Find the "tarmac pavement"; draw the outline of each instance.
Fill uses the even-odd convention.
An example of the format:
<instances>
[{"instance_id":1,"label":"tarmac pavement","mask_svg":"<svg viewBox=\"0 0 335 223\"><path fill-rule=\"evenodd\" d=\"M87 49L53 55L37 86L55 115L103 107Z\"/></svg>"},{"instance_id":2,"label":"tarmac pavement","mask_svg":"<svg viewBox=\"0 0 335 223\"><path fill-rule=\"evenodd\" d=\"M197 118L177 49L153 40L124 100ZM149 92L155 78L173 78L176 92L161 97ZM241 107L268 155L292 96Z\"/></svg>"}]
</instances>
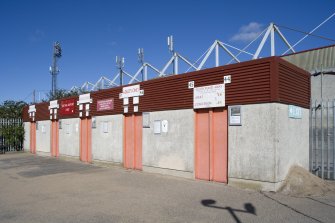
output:
<instances>
[{"instance_id":1,"label":"tarmac pavement","mask_svg":"<svg viewBox=\"0 0 335 223\"><path fill-rule=\"evenodd\" d=\"M33 155L26 153L8 153L0 155L0 223L29 222L35 223L44 222L156 222L272 222L327 222L331 223L335 222L335 195L331 194L323 197L311 197L301 198L286 196L280 194L251 191L231 187L224 184L194 180L129 170L118 167L107 167L85 164L80 162Z\"/></svg>"}]
</instances>

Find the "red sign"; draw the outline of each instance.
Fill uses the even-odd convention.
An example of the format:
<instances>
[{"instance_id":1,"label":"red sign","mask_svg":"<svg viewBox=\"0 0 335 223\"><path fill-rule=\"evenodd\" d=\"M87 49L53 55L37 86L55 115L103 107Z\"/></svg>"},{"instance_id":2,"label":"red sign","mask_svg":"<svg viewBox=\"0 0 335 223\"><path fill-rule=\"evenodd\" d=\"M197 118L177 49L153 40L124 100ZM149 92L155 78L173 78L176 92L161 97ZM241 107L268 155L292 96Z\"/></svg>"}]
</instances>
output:
<instances>
[{"instance_id":1,"label":"red sign","mask_svg":"<svg viewBox=\"0 0 335 223\"><path fill-rule=\"evenodd\" d=\"M108 99L100 100L97 101L97 111L113 110L114 108L114 99L112 98Z\"/></svg>"},{"instance_id":2,"label":"red sign","mask_svg":"<svg viewBox=\"0 0 335 223\"><path fill-rule=\"evenodd\" d=\"M63 115L69 115L74 114L75 108L75 99L70 99L68 100L64 100L60 101L60 114Z\"/></svg>"}]
</instances>

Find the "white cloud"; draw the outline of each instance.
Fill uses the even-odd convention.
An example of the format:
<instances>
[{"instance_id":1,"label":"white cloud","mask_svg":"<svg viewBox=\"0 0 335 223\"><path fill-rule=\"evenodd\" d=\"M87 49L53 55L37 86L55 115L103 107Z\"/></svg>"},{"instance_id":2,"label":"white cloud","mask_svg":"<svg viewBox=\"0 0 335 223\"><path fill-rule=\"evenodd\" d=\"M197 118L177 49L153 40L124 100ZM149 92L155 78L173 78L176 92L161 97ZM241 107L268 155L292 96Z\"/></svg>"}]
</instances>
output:
<instances>
[{"instance_id":1,"label":"white cloud","mask_svg":"<svg viewBox=\"0 0 335 223\"><path fill-rule=\"evenodd\" d=\"M45 36L45 34L43 30L37 29L30 35L29 40L31 42L38 42L42 40Z\"/></svg>"},{"instance_id":2,"label":"white cloud","mask_svg":"<svg viewBox=\"0 0 335 223\"><path fill-rule=\"evenodd\" d=\"M240 28L238 33L233 36L230 40L233 41L237 41L248 42L254 40L263 30L262 31L263 26L262 24L255 22L251 22L247 25L245 25Z\"/></svg>"},{"instance_id":3,"label":"white cloud","mask_svg":"<svg viewBox=\"0 0 335 223\"><path fill-rule=\"evenodd\" d=\"M113 47L117 45L117 42L115 41L110 41L112 42L108 42L107 45Z\"/></svg>"}]
</instances>

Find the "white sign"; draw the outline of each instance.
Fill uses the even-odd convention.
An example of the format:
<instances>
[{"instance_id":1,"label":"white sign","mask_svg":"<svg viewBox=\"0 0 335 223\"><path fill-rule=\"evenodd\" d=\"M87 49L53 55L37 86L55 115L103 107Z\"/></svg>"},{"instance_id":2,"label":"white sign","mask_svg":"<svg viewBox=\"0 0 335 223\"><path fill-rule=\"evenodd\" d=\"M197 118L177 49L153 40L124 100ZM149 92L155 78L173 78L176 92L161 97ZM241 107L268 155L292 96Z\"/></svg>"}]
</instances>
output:
<instances>
[{"instance_id":1,"label":"white sign","mask_svg":"<svg viewBox=\"0 0 335 223\"><path fill-rule=\"evenodd\" d=\"M78 106L80 104L88 103L92 103L92 99L90 97L90 93L86 93L88 94L79 95L79 101L77 102Z\"/></svg>"},{"instance_id":2,"label":"white sign","mask_svg":"<svg viewBox=\"0 0 335 223\"><path fill-rule=\"evenodd\" d=\"M238 106L230 106L228 110L229 112L229 125L234 126L241 126L241 115L242 113L241 106L237 105Z\"/></svg>"},{"instance_id":3,"label":"white sign","mask_svg":"<svg viewBox=\"0 0 335 223\"><path fill-rule=\"evenodd\" d=\"M212 85L200 87L197 87L193 89L193 108L196 109L203 108L220 107L224 107L225 105L225 85L223 84L219 84L217 85Z\"/></svg>"},{"instance_id":4,"label":"white sign","mask_svg":"<svg viewBox=\"0 0 335 223\"><path fill-rule=\"evenodd\" d=\"M161 132L161 121L159 120L155 120L154 123L154 134L160 134Z\"/></svg>"},{"instance_id":5,"label":"white sign","mask_svg":"<svg viewBox=\"0 0 335 223\"><path fill-rule=\"evenodd\" d=\"M30 105L29 108L28 113L35 112L36 112L36 110L35 105Z\"/></svg>"},{"instance_id":6,"label":"white sign","mask_svg":"<svg viewBox=\"0 0 335 223\"><path fill-rule=\"evenodd\" d=\"M193 89L194 87L194 81L189 81L188 84L188 89Z\"/></svg>"},{"instance_id":7,"label":"white sign","mask_svg":"<svg viewBox=\"0 0 335 223\"><path fill-rule=\"evenodd\" d=\"M139 97L137 96L135 97L133 97L133 104L139 104Z\"/></svg>"},{"instance_id":8,"label":"white sign","mask_svg":"<svg viewBox=\"0 0 335 223\"><path fill-rule=\"evenodd\" d=\"M140 96L140 85L132 85L134 86L123 87L122 91L122 95L120 95L124 98L127 97L127 98L136 96Z\"/></svg>"},{"instance_id":9,"label":"white sign","mask_svg":"<svg viewBox=\"0 0 335 223\"><path fill-rule=\"evenodd\" d=\"M150 113L146 112L145 111L142 115L143 119L142 117L142 122L143 128L150 128Z\"/></svg>"},{"instance_id":10,"label":"white sign","mask_svg":"<svg viewBox=\"0 0 335 223\"><path fill-rule=\"evenodd\" d=\"M288 106L289 114L289 118L297 119L301 119L302 117L302 111L301 107L296 106L292 105L290 105Z\"/></svg>"},{"instance_id":11,"label":"white sign","mask_svg":"<svg viewBox=\"0 0 335 223\"><path fill-rule=\"evenodd\" d=\"M70 132L71 126L70 124L66 124L65 128L66 132L66 134L70 134L71 130Z\"/></svg>"},{"instance_id":12,"label":"white sign","mask_svg":"<svg viewBox=\"0 0 335 223\"><path fill-rule=\"evenodd\" d=\"M52 100L54 101L50 101L49 109L59 108L57 101L58 100Z\"/></svg>"},{"instance_id":13,"label":"white sign","mask_svg":"<svg viewBox=\"0 0 335 223\"><path fill-rule=\"evenodd\" d=\"M162 120L162 124L161 122L162 126L162 130L161 128L162 132L163 133L167 133L168 131L168 121L166 120Z\"/></svg>"},{"instance_id":14,"label":"white sign","mask_svg":"<svg viewBox=\"0 0 335 223\"><path fill-rule=\"evenodd\" d=\"M108 133L108 122L102 122L102 127L103 133Z\"/></svg>"},{"instance_id":15,"label":"white sign","mask_svg":"<svg viewBox=\"0 0 335 223\"><path fill-rule=\"evenodd\" d=\"M128 105L129 103L129 98L125 97L127 98L123 98L123 105Z\"/></svg>"},{"instance_id":16,"label":"white sign","mask_svg":"<svg viewBox=\"0 0 335 223\"><path fill-rule=\"evenodd\" d=\"M228 76L224 76L224 84L230 84L231 82L231 75L226 75Z\"/></svg>"}]
</instances>

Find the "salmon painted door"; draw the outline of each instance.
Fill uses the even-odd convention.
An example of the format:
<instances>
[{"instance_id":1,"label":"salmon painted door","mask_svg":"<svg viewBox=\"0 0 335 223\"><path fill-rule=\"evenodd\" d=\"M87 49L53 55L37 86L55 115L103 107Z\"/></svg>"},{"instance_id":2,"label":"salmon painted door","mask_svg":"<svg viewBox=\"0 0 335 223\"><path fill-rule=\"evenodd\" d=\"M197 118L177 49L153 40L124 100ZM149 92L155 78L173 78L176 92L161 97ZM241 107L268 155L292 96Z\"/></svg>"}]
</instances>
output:
<instances>
[{"instance_id":1,"label":"salmon painted door","mask_svg":"<svg viewBox=\"0 0 335 223\"><path fill-rule=\"evenodd\" d=\"M59 155L59 124L57 120L53 120L52 122L51 120L51 132L50 130L51 138L50 136L51 141L50 146L51 146L50 151L51 149L51 156L58 157Z\"/></svg>"},{"instance_id":2,"label":"salmon painted door","mask_svg":"<svg viewBox=\"0 0 335 223\"><path fill-rule=\"evenodd\" d=\"M228 142L227 110L222 108L216 108L212 109L203 109L196 111L195 116L195 127L196 125L195 134L195 177L198 179L221 182L227 183L228 149L227 151Z\"/></svg>"},{"instance_id":3,"label":"salmon painted door","mask_svg":"<svg viewBox=\"0 0 335 223\"><path fill-rule=\"evenodd\" d=\"M30 152L34 154L36 153L36 124L35 122L31 122L30 125Z\"/></svg>"},{"instance_id":4,"label":"salmon painted door","mask_svg":"<svg viewBox=\"0 0 335 223\"><path fill-rule=\"evenodd\" d=\"M124 118L124 144L123 157L124 167L129 169L133 169L142 170L142 114L134 114L130 115L125 115Z\"/></svg>"},{"instance_id":5,"label":"salmon painted door","mask_svg":"<svg viewBox=\"0 0 335 223\"><path fill-rule=\"evenodd\" d=\"M195 135L196 142L195 143L196 148L195 152L196 172L195 170L196 178L199 179L206 180L210 180L210 155L209 151L210 138L210 134L209 130L210 126L210 121L209 114L208 110L200 110L195 113L195 119L196 124Z\"/></svg>"},{"instance_id":6,"label":"salmon painted door","mask_svg":"<svg viewBox=\"0 0 335 223\"><path fill-rule=\"evenodd\" d=\"M92 139L91 141L92 136L91 125L91 118L82 118L84 119L80 119L80 160L84 162L92 162L92 154L91 147Z\"/></svg>"}]
</instances>

